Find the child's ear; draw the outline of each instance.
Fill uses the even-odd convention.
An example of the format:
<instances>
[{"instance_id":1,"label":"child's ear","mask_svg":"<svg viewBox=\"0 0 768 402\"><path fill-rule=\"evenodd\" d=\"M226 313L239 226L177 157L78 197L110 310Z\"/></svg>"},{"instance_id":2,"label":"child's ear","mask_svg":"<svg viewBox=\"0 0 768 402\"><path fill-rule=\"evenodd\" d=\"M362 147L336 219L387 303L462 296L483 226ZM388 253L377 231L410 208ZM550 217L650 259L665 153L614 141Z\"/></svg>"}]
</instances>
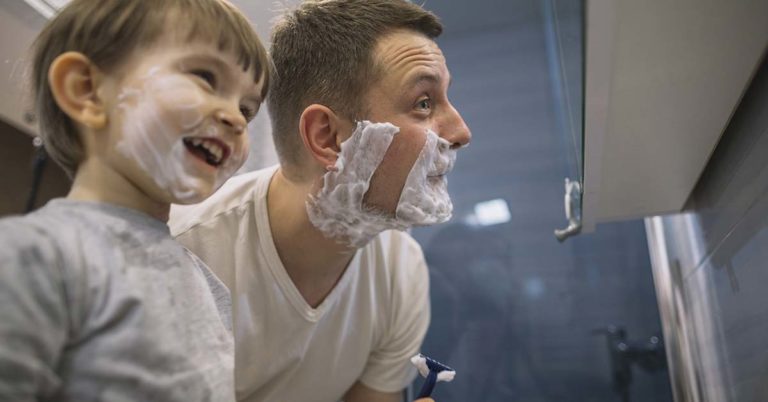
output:
<instances>
[{"instance_id":1,"label":"child's ear","mask_svg":"<svg viewBox=\"0 0 768 402\"><path fill-rule=\"evenodd\" d=\"M51 65L48 72L48 78L51 91L54 98L61 110L77 123L93 129L102 129L106 124L106 115L103 103L97 94L102 75L97 67L92 63L88 57L78 52L67 52L58 56Z\"/></svg>"},{"instance_id":2,"label":"child's ear","mask_svg":"<svg viewBox=\"0 0 768 402\"><path fill-rule=\"evenodd\" d=\"M300 118L299 129L302 140L308 152L312 157L316 161L324 168L334 165L338 157L341 142L346 139L344 133L345 124L331 109L323 105L317 104L313 104L305 108Z\"/></svg>"}]
</instances>

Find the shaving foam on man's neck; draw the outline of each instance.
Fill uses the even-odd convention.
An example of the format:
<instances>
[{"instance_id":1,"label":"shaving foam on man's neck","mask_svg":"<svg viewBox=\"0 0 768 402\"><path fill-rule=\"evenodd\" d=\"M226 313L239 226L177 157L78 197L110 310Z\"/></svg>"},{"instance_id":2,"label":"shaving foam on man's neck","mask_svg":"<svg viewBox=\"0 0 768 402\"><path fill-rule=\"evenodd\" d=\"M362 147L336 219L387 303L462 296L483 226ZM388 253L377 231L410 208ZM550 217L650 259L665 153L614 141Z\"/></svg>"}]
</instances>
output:
<instances>
[{"instance_id":1,"label":"shaving foam on man's neck","mask_svg":"<svg viewBox=\"0 0 768 402\"><path fill-rule=\"evenodd\" d=\"M246 152L234 153L217 169L212 185L202 178L193 166L183 141L184 137L222 138L220 127L206 119L201 111L205 99L197 87L181 75L152 69L142 80L140 86L126 89L120 94L118 107L123 110L123 137L117 148L124 156L135 161L141 169L153 178L158 187L167 191L180 203L191 203L201 201L223 184L242 165L246 156Z\"/></svg>"},{"instance_id":2,"label":"shaving foam on man's neck","mask_svg":"<svg viewBox=\"0 0 768 402\"><path fill-rule=\"evenodd\" d=\"M365 121L359 123L353 135L341 144L341 151L333 169L323 176L323 186L317 194L310 196L307 205L308 216L313 225L328 237L353 247L362 247L382 231L393 229L404 230L414 226L444 222L451 217L452 205L447 190L445 175L452 167L456 156L449 143L432 132L427 130L427 140L408 176L400 196L394 217L365 206L363 200L369 188L371 179L400 128L388 123L372 123Z\"/></svg>"}]
</instances>

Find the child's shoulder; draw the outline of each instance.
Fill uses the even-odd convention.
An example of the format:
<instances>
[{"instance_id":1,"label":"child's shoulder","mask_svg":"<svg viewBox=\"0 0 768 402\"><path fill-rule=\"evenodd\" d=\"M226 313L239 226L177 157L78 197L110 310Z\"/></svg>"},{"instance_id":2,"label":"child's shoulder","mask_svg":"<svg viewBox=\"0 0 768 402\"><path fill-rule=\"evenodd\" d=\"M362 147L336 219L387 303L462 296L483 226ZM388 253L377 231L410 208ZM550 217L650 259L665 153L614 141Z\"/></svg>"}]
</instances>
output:
<instances>
[{"instance_id":1,"label":"child's shoulder","mask_svg":"<svg viewBox=\"0 0 768 402\"><path fill-rule=\"evenodd\" d=\"M61 226L35 213L0 219L0 276L3 280L12 282L17 281L28 284L45 283L62 279L71 264L68 264L67 241L72 238L61 230Z\"/></svg>"},{"instance_id":2,"label":"child's shoulder","mask_svg":"<svg viewBox=\"0 0 768 402\"><path fill-rule=\"evenodd\" d=\"M0 218L0 236L6 236L24 238L28 236L39 238L48 237L58 238L65 235L67 231L77 230L78 224L82 219L80 212L75 209L69 208L62 208L55 200L45 206L32 212L22 215L16 215Z\"/></svg>"},{"instance_id":3,"label":"child's shoulder","mask_svg":"<svg viewBox=\"0 0 768 402\"><path fill-rule=\"evenodd\" d=\"M109 238L109 217L97 209L84 204L62 200L53 200L43 207L28 214L8 217L0 219L0 252L0 259L8 263L15 261L24 265L39 264L55 264L59 266L68 266L67 261L72 260L79 264L78 258L84 258L82 250L85 242L93 245L114 241Z\"/></svg>"},{"instance_id":4,"label":"child's shoulder","mask_svg":"<svg viewBox=\"0 0 768 402\"><path fill-rule=\"evenodd\" d=\"M7 217L0 220L0 276L10 275L14 272L22 272L26 275L38 274L70 279L78 281L84 278L83 274L96 275L108 271L121 263L123 253L139 254L149 245L157 243L163 245L172 240L164 224L138 212L114 206L59 199L51 201L43 207L26 215Z\"/></svg>"},{"instance_id":5,"label":"child's shoulder","mask_svg":"<svg viewBox=\"0 0 768 402\"><path fill-rule=\"evenodd\" d=\"M16 238L20 240L29 237L44 237L55 236L56 230L59 226L56 221L59 220L52 216L35 211L24 215L17 215L6 217L0 219L0 235L12 239Z\"/></svg>"}]
</instances>

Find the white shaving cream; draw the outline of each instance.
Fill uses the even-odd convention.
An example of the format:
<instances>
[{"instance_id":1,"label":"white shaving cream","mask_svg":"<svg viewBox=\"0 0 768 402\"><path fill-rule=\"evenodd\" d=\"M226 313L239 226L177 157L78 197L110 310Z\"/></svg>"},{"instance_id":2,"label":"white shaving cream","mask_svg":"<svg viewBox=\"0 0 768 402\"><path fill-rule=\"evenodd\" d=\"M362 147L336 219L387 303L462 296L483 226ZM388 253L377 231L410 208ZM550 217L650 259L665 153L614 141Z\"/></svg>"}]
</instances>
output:
<instances>
[{"instance_id":1,"label":"white shaving cream","mask_svg":"<svg viewBox=\"0 0 768 402\"><path fill-rule=\"evenodd\" d=\"M203 110L205 99L198 86L182 74L163 72L156 68L150 71L138 87L124 89L118 99L118 106L123 112L123 137L116 147L123 155L132 160L152 178L159 188L166 190L179 203L193 203L201 201L218 189L243 163L247 155L247 147L233 147L231 141L225 141L218 125L213 119L206 119ZM216 138L230 145L231 155L212 173L201 169L182 141L183 137L195 137Z\"/></svg>"},{"instance_id":2,"label":"white shaving cream","mask_svg":"<svg viewBox=\"0 0 768 402\"><path fill-rule=\"evenodd\" d=\"M450 149L450 143L428 130L425 144L407 178L399 199L394 217L364 205L363 199L369 188L371 178L383 159L395 135L399 133L399 128L389 123L373 123L359 122L353 135L341 144L341 151L333 169L323 176L323 186L317 194L310 196L307 202L307 210L311 223L327 236L354 247L361 247L383 231L392 229L404 230L414 226L441 223L451 218L452 204L447 189L446 174L452 169L456 156L455 150Z\"/></svg>"},{"instance_id":3,"label":"white shaving cream","mask_svg":"<svg viewBox=\"0 0 768 402\"><path fill-rule=\"evenodd\" d=\"M417 369L422 376L426 378L430 372L426 359L423 355L419 354L411 358L412 363ZM437 374L436 381L439 382L451 382L455 378L456 372L453 370L443 370Z\"/></svg>"}]
</instances>

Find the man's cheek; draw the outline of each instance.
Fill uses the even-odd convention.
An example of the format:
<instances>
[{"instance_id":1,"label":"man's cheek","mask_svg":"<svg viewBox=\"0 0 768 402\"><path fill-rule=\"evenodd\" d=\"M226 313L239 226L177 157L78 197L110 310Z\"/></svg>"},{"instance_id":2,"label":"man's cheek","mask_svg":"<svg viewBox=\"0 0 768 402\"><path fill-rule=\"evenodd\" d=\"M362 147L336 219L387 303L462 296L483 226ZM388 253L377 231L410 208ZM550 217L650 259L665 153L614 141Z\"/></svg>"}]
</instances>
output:
<instances>
[{"instance_id":1,"label":"man's cheek","mask_svg":"<svg viewBox=\"0 0 768 402\"><path fill-rule=\"evenodd\" d=\"M364 198L365 205L387 213L393 217L395 213L403 188L407 178L426 143L426 134L420 131L416 133L410 133L402 131L396 136L385 154L383 160L376 169L371 179L369 189Z\"/></svg>"}]
</instances>

